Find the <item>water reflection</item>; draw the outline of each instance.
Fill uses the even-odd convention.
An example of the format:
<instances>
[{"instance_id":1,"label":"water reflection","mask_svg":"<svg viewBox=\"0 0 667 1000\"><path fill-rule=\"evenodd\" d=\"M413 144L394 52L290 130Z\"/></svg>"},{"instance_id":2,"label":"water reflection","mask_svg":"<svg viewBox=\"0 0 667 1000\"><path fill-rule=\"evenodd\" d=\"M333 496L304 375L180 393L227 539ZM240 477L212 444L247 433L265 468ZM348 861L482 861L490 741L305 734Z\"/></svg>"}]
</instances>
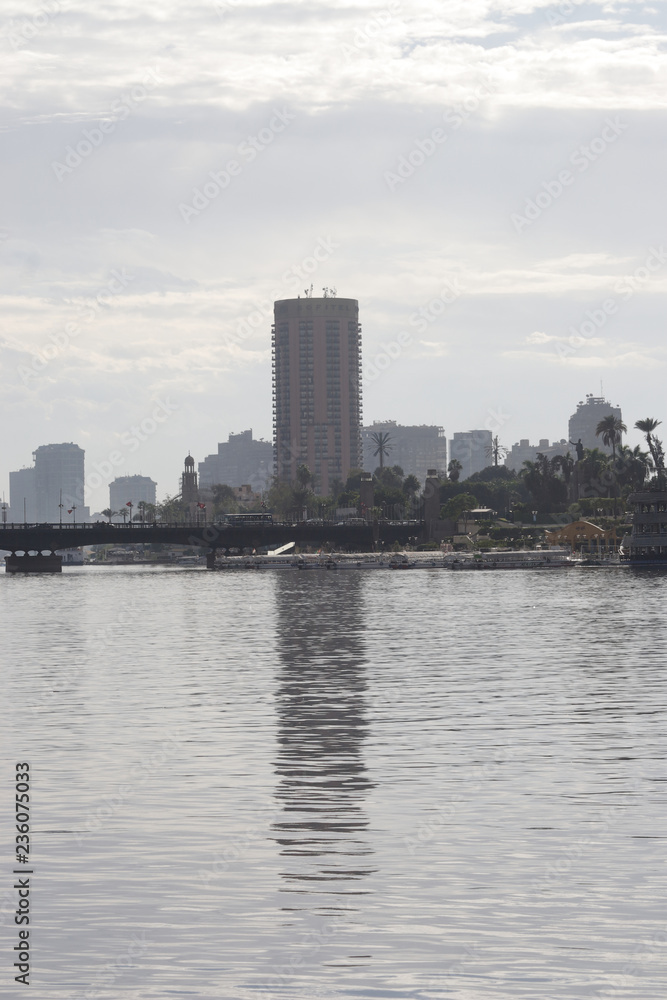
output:
<instances>
[{"instance_id":1,"label":"water reflection","mask_svg":"<svg viewBox=\"0 0 667 1000\"><path fill-rule=\"evenodd\" d=\"M356 882L370 873L368 867L353 860L373 853L363 833L369 824L362 803L371 785L363 758L363 746L366 735L364 613L360 581L355 574L346 574L345 588L337 586L337 578L318 572L280 575L276 578L277 648L281 666L276 697L279 751L275 769L279 778L276 795L283 804L283 815L273 826L281 854L290 861L283 875L291 891L353 893L364 891Z\"/></svg>"}]
</instances>

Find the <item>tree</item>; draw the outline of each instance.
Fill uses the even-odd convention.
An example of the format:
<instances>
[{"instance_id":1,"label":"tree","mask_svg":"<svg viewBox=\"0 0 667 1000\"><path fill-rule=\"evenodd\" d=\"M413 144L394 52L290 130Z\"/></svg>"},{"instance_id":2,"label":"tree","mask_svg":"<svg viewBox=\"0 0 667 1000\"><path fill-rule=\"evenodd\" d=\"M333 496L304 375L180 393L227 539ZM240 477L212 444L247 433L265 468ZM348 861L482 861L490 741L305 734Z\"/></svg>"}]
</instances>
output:
<instances>
[{"instance_id":1,"label":"tree","mask_svg":"<svg viewBox=\"0 0 667 1000\"><path fill-rule=\"evenodd\" d=\"M163 502L156 505L156 511L159 516L160 520L166 523L175 522L181 522L186 519L188 512L188 506L182 500L179 494L173 497L166 496Z\"/></svg>"},{"instance_id":2,"label":"tree","mask_svg":"<svg viewBox=\"0 0 667 1000\"><path fill-rule=\"evenodd\" d=\"M615 477L616 454L616 446L620 446L623 433L627 432L627 428L620 418L615 417L612 413L599 422L596 428L596 436L601 436L605 446L612 448L612 460ZM614 481L614 516L617 512L616 505L616 481Z\"/></svg>"},{"instance_id":3,"label":"tree","mask_svg":"<svg viewBox=\"0 0 667 1000\"><path fill-rule=\"evenodd\" d=\"M659 476L664 474L664 456L662 448L662 443L654 436L653 431L662 423L654 418L647 418L636 421L634 427L644 433L653 462L654 467Z\"/></svg>"},{"instance_id":4,"label":"tree","mask_svg":"<svg viewBox=\"0 0 667 1000\"><path fill-rule=\"evenodd\" d=\"M139 517L135 516L134 515L133 520L139 520L143 522L155 522L156 519L157 509L156 505L150 503L142 500L138 502L137 506Z\"/></svg>"},{"instance_id":5,"label":"tree","mask_svg":"<svg viewBox=\"0 0 667 1000\"><path fill-rule=\"evenodd\" d=\"M616 447L621 444L622 434L627 432L627 428L620 418L615 417L612 413L600 420L596 428L595 434L602 437L603 444L607 447L611 446L612 450L612 459L615 463L616 453Z\"/></svg>"},{"instance_id":6,"label":"tree","mask_svg":"<svg viewBox=\"0 0 667 1000\"><path fill-rule=\"evenodd\" d=\"M648 475L650 467L650 456L648 452L643 452L638 444L633 450L626 446L620 445L616 466L617 475L622 488L627 488L630 492L641 489Z\"/></svg>"},{"instance_id":7,"label":"tree","mask_svg":"<svg viewBox=\"0 0 667 1000\"><path fill-rule=\"evenodd\" d=\"M416 476L411 474L404 479L403 486L403 491L406 497L409 501L413 499L414 495L420 490L420 483Z\"/></svg>"},{"instance_id":8,"label":"tree","mask_svg":"<svg viewBox=\"0 0 667 1000\"><path fill-rule=\"evenodd\" d=\"M112 517L118 516L118 512L108 508L102 511L101 510L102 515L107 517L110 524Z\"/></svg>"},{"instance_id":9,"label":"tree","mask_svg":"<svg viewBox=\"0 0 667 1000\"><path fill-rule=\"evenodd\" d=\"M569 452L564 455L556 455L552 460L552 467L559 470L562 474L564 482L569 485L575 465L575 461Z\"/></svg>"},{"instance_id":10,"label":"tree","mask_svg":"<svg viewBox=\"0 0 667 1000\"><path fill-rule=\"evenodd\" d=\"M500 457L504 458L508 453L508 449L500 445L498 435L492 437L492 442L490 446L486 448L485 452L488 457L493 457L493 464L496 468L498 466Z\"/></svg>"},{"instance_id":11,"label":"tree","mask_svg":"<svg viewBox=\"0 0 667 1000\"><path fill-rule=\"evenodd\" d=\"M478 504L477 498L472 493L461 493L449 500L442 509L441 514L446 519L459 520L464 511L469 511L477 508Z\"/></svg>"},{"instance_id":12,"label":"tree","mask_svg":"<svg viewBox=\"0 0 667 1000\"><path fill-rule=\"evenodd\" d=\"M550 459L542 453L538 453L534 462L524 461L521 474L534 502L539 510L545 511L563 502L566 496L566 487L564 481L558 475L559 467L556 463L558 456Z\"/></svg>"},{"instance_id":13,"label":"tree","mask_svg":"<svg viewBox=\"0 0 667 1000\"><path fill-rule=\"evenodd\" d=\"M448 465L448 479L453 482L458 482L462 469L462 465L460 461L456 459L452 459Z\"/></svg>"},{"instance_id":14,"label":"tree","mask_svg":"<svg viewBox=\"0 0 667 1000\"><path fill-rule=\"evenodd\" d=\"M293 487L293 506L300 511L304 508L308 506L308 502L312 495L311 485L313 482L313 476L308 466L304 464L300 464L297 468L296 473L296 486Z\"/></svg>"},{"instance_id":15,"label":"tree","mask_svg":"<svg viewBox=\"0 0 667 1000\"><path fill-rule=\"evenodd\" d=\"M376 446L373 456L378 456L381 470L384 466L384 456L390 451L392 446L388 443L392 440L389 432L375 432L371 434L371 440Z\"/></svg>"}]
</instances>

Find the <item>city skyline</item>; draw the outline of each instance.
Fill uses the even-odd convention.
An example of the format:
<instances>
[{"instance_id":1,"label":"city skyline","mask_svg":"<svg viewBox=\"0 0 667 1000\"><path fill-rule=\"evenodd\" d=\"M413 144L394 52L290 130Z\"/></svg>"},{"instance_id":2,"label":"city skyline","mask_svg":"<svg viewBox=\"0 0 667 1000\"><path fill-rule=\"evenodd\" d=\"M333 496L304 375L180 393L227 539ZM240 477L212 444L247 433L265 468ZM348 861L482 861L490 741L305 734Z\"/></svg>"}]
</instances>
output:
<instances>
[{"instance_id":1,"label":"city skyline","mask_svg":"<svg viewBox=\"0 0 667 1000\"><path fill-rule=\"evenodd\" d=\"M503 442L564 437L563 410L592 391L622 404L627 423L661 411L665 355L662 332L667 279L662 190L666 159L659 136L666 100L666 11L643 4L546 5L541 1L454 6L430 1L348 7L331 0L304 19L302 6L223 2L189 10L149 3L136 12L115 5L103 15L74 0L65 16L57 4L41 19L9 6L4 64L13 81L2 170L8 198L0 224L4 320L0 356L4 375L0 417L16 431L6 443L2 489L38 442L73 440L85 449L90 471L122 455L111 476L144 470L161 484L177 483L173 456L210 454L229 434L252 425L258 437L271 438L271 317L273 300L333 287L359 300L364 328L364 419L445 426L448 435L500 417ZM90 493L91 508L103 506L106 483ZM88 60L82 38L94 44L96 59Z\"/></svg>"},{"instance_id":2,"label":"city skyline","mask_svg":"<svg viewBox=\"0 0 667 1000\"><path fill-rule=\"evenodd\" d=\"M492 450L492 431L489 427L453 432L453 439L447 440L444 428L436 425L401 425L392 419L361 426L360 445L361 468L367 473L374 473L380 465L375 437L380 431L387 437L384 461L385 466L400 465L405 474L415 474L422 484L433 466L443 478L447 478L446 466L452 458L462 463L458 475L461 481L497 462ZM610 414L621 420L623 411L608 400L590 393L577 403L568 420L568 436L555 441L520 439L510 447L498 439L498 463L521 472L525 460L534 461L538 453L552 455L576 454L577 436L585 448L594 448L611 455L611 448L595 433L601 419ZM218 444L218 453L198 462L188 453L186 464L204 474L200 486L209 489L217 482L237 488L248 485L260 491L270 484L265 458L275 450L268 442L252 439L252 429L229 435L229 442ZM108 483L107 506L113 509L129 501L159 503L179 492L184 481L182 468L177 489L160 490L156 496L157 483L140 474L117 476ZM57 520L38 515L42 501L38 501L34 465L10 471L10 496L18 498L13 510L6 499L13 520ZM39 446L33 454L34 459L40 453L80 450L75 444L51 444ZM86 496L91 478L94 482L101 477L95 472L85 474ZM290 464L295 467L306 454L293 456L290 449ZM214 475L215 469L235 471L236 475ZM87 506L85 510L96 516L104 509ZM359 324L355 318L355 342L358 336ZM78 503L82 504L81 489L77 487ZM80 460L82 469L84 460L83 451ZM321 382L325 374L323 370L319 375ZM82 505L80 519L85 519ZM319 403L326 405L325 396Z\"/></svg>"}]
</instances>

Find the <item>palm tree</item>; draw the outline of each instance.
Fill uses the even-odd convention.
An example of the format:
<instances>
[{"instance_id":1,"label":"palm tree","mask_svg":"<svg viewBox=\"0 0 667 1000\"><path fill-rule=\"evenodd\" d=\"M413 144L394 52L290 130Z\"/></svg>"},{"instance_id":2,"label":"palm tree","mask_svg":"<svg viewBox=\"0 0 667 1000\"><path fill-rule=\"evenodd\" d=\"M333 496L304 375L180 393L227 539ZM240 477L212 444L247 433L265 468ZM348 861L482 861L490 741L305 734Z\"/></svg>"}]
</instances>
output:
<instances>
[{"instance_id":1,"label":"palm tree","mask_svg":"<svg viewBox=\"0 0 667 1000\"><path fill-rule=\"evenodd\" d=\"M371 436L372 443L376 445L376 449L373 453L373 456L379 456L380 466L381 470L384 466L384 456L391 450L391 446L389 443L391 440L391 435L387 432L374 432Z\"/></svg>"},{"instance_id":2,"label":"palm tree","mask_svg":"<svg viewBox=\"0 0 667 1000\"><path fill-rule=\"evenodd\" d=\"M492 442L490 446L486 448L485 452L488 457L492 457L494 466L497 467L499 463L499 457L505 457L508 453L508 449L500 445L497 434L495 437L492 437Z\"/></svg>"},{"instance_id":3,"label":"palm tree","mask_svg":"<svg viewBox=\"0 0 667 1000\"><path fill-rule=\"evenodd\" d=\"M616 446L621 444L622 438L622 434L627 432L627 428L620 418L615 417L613 413L600 420L596 428L596 436L601 436L604 445L612 448L612 464L614 476L614 507L613 512L615 517L617 512L616 503Z\"/></svg>"},{"instance_id":4,"label":"palm tree","mask_svg":"<svg viewBox=\"0 0 667 1000\"><path fill-rule=\"evenodd\" d=\"M118 512L108 508L102 511L101 510L102 515L107 517L110 523L112 517L118 515Z\"/></svg>"},{"instance_id":5,"label":"palm tree","mask_svg":"<svg viewBox=\"0 0 667 1000\"><path fill-rule=\"evenodd\" d=\"M552 459L542 453L538 453L534 462L526 460L520 474L540 511L547 511L551 505L559 503L564 499L565 492L565 484L557 475L560 456L556 456Z\"/></svg>"},{"instance_id":6,"label":"palm tree","mask_svg":"<svg viewBox=\"0 0 667 1000\"><path fill-rule=\"evenodd\" d=\"M448 476L451 482L458 482L462 468L462 463L456 459L452 459L448 465Z\"/></svg>"},{"instance_id":7,"label":"palm tree","mask_svg":"<svg viewBox=\"0 0 667 1000\"><path fill-rule=\"evenodd\" d=\"M607 447L611 446L612 450L612 459L615 464L616 452L616 446L621 444L622 434L627 432L627 428L620 418L615 417L614 414L610 414L598 422L596 429L595 434L602 437L603 444Z\"/></svg>"},{"instance_id":8,"label":"palm tree","mask_svg":"<svg viewBox=\"0 0 667 1000\"><path fill-rule=\"evenodd\" d=\"M634 427L644 433L653 461L654 467L659 476L664 472L664 456L661 442L654 436L653 431L662 423L654 418L647 418L636 421Z\"/></svg>"},{"instance_id":9,"label":"palm tree","mask_svg":"<svg viewBox=\"0 0 667 1000\"><path fill-rule=\"evenodd\" d=\"M618 465L619 480L624 487L628 487L634 491L641 489L649 473L651 460L648 452L643 452L638 444L633 450L624 445L619 446Z\"/></svg>"},{"instance_id":10,"label":"palm tree","mask_svg":"<svg viewBox=\"0 0 667 1000\"><path fill-rule=\"evenodd\" d=\"M412 498L420 489L420 483L417 477L413 474L409 474L405 479L402 487L403 491L408 499Z\"/></svg>"}]
</instances>

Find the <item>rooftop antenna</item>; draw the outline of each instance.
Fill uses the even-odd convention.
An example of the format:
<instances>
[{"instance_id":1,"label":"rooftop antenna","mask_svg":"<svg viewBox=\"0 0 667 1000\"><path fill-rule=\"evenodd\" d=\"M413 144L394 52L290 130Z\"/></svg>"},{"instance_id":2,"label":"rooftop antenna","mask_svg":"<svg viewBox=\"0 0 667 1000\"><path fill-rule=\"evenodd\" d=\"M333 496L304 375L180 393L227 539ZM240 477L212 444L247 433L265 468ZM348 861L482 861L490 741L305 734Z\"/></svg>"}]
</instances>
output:
<instances>
[{"instance_id":1,"label":"rooftop antenna","mask_svg":"<svg viewBox=\"0 0 667 1000\"><path fill-rule=\"evenodd\" d=\"M304 289L304 293L306 298L312 298L313 289L313 285L311 282L311 285L309 289Z\"/></svg>"}]
</instances>

